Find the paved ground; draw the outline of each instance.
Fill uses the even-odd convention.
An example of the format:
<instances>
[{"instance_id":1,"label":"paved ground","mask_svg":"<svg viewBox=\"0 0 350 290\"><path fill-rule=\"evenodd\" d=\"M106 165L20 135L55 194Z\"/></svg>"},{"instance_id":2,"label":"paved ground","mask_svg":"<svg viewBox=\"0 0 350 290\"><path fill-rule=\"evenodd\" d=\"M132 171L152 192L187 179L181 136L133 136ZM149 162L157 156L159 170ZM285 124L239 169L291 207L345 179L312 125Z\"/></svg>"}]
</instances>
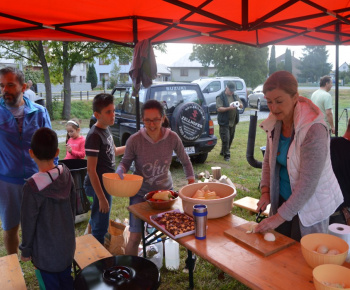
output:
<instances>
[{"instance_id":1,"label":"paved ground","mask_svg":"<svg viewBox=\"0 0 350 290\"><path fill-rule=\"evenodd\" d=\"M256 111L258 115L258 120L265 119L268 117L269 113L269 111L264 111L260 112L255 109L251 109L249 110L245 110L245 112L244 113L240 115L240 122L249 121L250 121L250 115L254 115ZM217 115L212 113L211 118L214 122L214 124L217 124Z\"/></svg>"}]
</instances>

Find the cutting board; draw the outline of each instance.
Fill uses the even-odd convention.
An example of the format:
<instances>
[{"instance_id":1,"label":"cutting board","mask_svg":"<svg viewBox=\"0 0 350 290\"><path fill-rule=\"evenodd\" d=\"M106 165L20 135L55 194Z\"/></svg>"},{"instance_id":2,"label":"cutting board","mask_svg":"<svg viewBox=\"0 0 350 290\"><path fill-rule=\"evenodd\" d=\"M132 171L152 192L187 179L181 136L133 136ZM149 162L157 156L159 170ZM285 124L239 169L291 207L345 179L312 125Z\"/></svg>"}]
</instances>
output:
<instances>
[{"instance_id":1,"label":"cutting board","mask_svg":"<svg viewBox=\"0 0 350 290\"><path fill-rule=\"evenodd\" d=\"M251 229L252 225L257 224L253 222L249 222L232 228L223 232L227 235L231 237L235 240L239 242L244 244L260 254L264 256L268 256L273 254L285 248L286 248L295 243L295 240L294 240L275 231L270 231L275 235L276 239L275 241L271 242L264 240L264 235L260 233L245 233Z\"/></svg>"}]
</instances>

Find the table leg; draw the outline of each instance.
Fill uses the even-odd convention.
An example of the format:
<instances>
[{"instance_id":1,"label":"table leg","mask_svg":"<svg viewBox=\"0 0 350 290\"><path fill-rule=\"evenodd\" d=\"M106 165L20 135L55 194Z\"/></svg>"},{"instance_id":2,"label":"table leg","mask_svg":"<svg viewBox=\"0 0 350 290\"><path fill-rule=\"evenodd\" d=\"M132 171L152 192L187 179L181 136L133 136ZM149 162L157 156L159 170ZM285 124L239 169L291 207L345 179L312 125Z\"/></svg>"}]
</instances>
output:
<instances>
[{"instance_id":1,"label":"table leg","mask_svg":"<svg viewBox=\"0 0 350 290\"><path fill-rule=\"evenodd\" d=\"M73 260L73 264L74 278L78 277L77 276L81 271L80 267L79 267L75 261L76 260Z\"/></svg>"},{"instance_id":2,"label":"table leg","mask_svg":"<svg viewBox=\"0 0 350 290\"><path fill-rule=\"evenodd\" d=\"M142 236L143 252L143 257L146 258L146 248L145 233L145 222L143 221L141 221L141 230Z\"/></svg>"},{"instance_id":3,"label":"table leg","mask_svg":"<svg viewBox=\"0 0 350 290\"><path fill-rule=\"evenodd\" d=\"M194 263L194 259L192 257L192 251L188 250L187 249L188 256L187 258L188 260L189 279L189 288L192 289L194 288L193 273Z\"/></svg>"}]
</instances>

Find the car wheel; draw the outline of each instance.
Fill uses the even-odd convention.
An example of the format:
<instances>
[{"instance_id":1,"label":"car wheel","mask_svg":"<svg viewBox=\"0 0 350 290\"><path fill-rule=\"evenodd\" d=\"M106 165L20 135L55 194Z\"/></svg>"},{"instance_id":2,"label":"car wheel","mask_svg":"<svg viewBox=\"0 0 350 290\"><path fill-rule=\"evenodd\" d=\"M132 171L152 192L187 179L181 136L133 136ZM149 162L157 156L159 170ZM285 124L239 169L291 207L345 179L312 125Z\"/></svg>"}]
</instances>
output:
<instances>
[{"instance_id":1,"label":"car wheel","mask_svg":"<svg viewBox=\"0 0 350 290\"><path fill-rule=\"evenodd\" d=\"M206 120L204 111L200 105L196 103L191 102L177 106L173 112L172 119L171 123L173 131L175 131L183 141L194 141L198 139L202 134L204 130Z\"/></svg>"},{"instance_id":2,"label":"car wheel","mask_svg":"<svg viewBox=\"0 0 350 290\"><path fill-rule=\"evenodd\" d=\"M261 103L259 99L257 102L257 108L260 112L261 110Z\"/></svg>"},{"instance_id":3,"label":"car wheel","mask_svg":"<svg viewBox=\"0 0 350 290\"><path fill-rule=\"evenodd\" d=\"M247 102L245 100L241 99L240 99L243 105L243 108L239 109L239 114L243 114L245 110L245 109L247 106Z\"/></svg>"},{"instance_id":4,"label":"car wheel","mask_svg":"<svg viewBox=\"0 0 350 290\"><path fill-rule=\"evenodd\" d=\"M203 154L196 155L192 157L191 158L192 162L195 163L201 164L205 163L206 159L207 161L208 153L201 153Z\"/></svg>"}]
</instances>

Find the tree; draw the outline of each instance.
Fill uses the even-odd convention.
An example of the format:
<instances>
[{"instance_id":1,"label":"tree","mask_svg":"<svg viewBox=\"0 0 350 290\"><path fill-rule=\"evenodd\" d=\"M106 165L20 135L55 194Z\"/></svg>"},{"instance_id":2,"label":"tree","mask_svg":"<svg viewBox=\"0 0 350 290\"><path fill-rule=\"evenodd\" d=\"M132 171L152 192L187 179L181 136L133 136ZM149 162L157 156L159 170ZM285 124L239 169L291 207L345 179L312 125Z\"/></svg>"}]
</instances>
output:
<instances>
[{"instance_id":1,"label":"tree","mask_svg":"<svg viewBox=\"0 0 350 290\"><path fill-rule=\"evenodd\" d=\"M238 76L244 79L247 85L253 87L265 81L267 70L268 48L256 48L238 44L232 45L216 45L212 44L210 45L193 45L193 51L190 56L190 60L196 59L205 67L209 66L212 63L217 69L216 76Z\"/></svg>"},{"instance_id":2,"label":"tree","mask_svg":"<svg viewBox=\"0 0 350 290\"><path fill-rule=\"evenodd\" d=\"M287 48L285 54L285 63L284 70L288 71L288 72L292 73L292 61L291 50Z\"/></svg>"},{"instance_id":3,"label":"tree","mask_svg":"<svg viewBox=\"0 0 350 290\"><path fill-rule=\"evenodd\" d=\"M328 52L325 46L306 46L303 50L303 56L301 59L301 64L299 68L301 72L298 76L306 80L307 82L317 82L321 77L330 73L333 64L327 62L328 58Z\"/></svg>"},{"instance_id":4,"label":"tree","mask_svg":"<svg viewBox=\"0 0 350 290\"><path fill-rule=\"evenodd\" d=\"M131 59L132 53L132 48L124 47L110 43L96 42L60 42L52 41L50 44L50 52L51 68L59 74L63 76L63 82L64 86L63 90L64 100L62 115L63 119L70 119L71 99L71 89L70 84L71 76L71 72L74 66L79 63L92 63L95 57L101 58L105 64L108 64L117 57L127 58Z\"/></svg>"},{"instance_id":5,"label":"tree","mask_svg":"<svg viewBox=\"0 0 350 290\"><path fill-rule=\"evenodd\" d=\"M93 89L97 86L98 78L96 72L96 70L93 63L91 65L90 63L87 73L87 82L90 82L91 84L91 88Z\"/></svg>"},{"instance_id":6,"label":"tree","mask_svg":"<svg viewBox=\"0 0 350 290\"><path fill-rule=\"evenodd\" d=\"M275 46L273 45L271 49L271 53L269 63L269 75L270 75L277 71L276 63Z\"/></svg>"},{"instance_id":7,"label":"tree","mask_svg":"<svg viewBox=\"0 0 350 290\"><path fill-rule=\"evenodd\" d=\"M26 62L29 66L34 64L42 66L45 84L46 98L46 107L48 111L51 118L53 118L53 114L51 84L51 80L48 62L46 58L45 51L44 47L47 47L48 42L36 41L0 41L0 46L6 49L0 54L0 57L14 59L20 63Z\"/></svg>"},{"instance_id":8,"label":"tree","mask_svg":"<svg viewBox=\"0 0 350 290\"><path fill-rule=\"evenodd\" d=\"M113 88L118 84L120 68L117 64L118 63L114 63L113 66L113 67L110 73L109 81L109 85L112 89Z\"/></svg>"}]
</instances>

